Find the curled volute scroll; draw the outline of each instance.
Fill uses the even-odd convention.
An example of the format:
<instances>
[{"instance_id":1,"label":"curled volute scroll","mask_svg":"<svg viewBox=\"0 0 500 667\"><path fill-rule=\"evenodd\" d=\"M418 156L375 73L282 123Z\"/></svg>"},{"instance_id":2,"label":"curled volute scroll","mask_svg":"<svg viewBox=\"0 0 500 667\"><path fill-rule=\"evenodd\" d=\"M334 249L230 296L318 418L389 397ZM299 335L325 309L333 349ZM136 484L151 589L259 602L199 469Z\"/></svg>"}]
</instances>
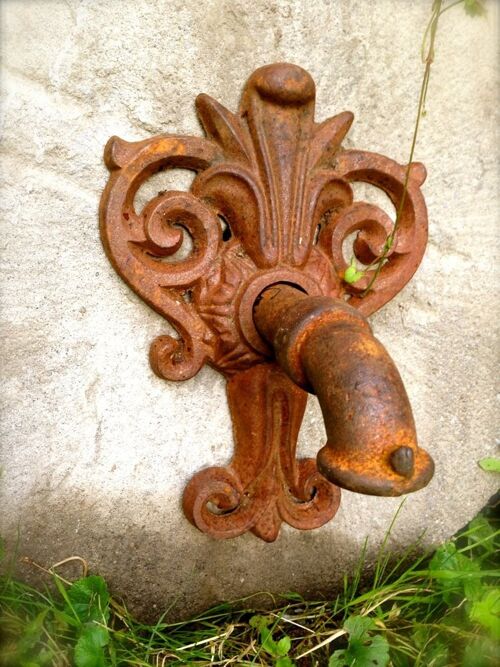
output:
<instances>
[{"instance_id":1,"label":"curled volute scroll","mask_svg":"<svg viewBox=\"0 0 500 667\"><path fill-rule=\"evenodd\" d=\"M313 459L296 462L294 452L307 394L287 377L276 361L271 343L256 325L253 311L262 294L271 286L285 283L312 297L327 297L345 302L367 316L392 298L409 280L419 264L426 246L427 224L425 204L420 191L426 170L418 162L412 165L395 238L379 276L368 291L374 269L353 285L343 279L350 258L344 255L346 240L356 233L352 251L365 266L376 262L394 225L387 213L370 203L353 201L352 182L368 182L386 193L397 209L401 204L407 168L378 154L341 148L354 116L347 111L319 124L314 121L315 84L308 73L294 65L278 64L258 69L245 85L239 113L234 114L206 95L200 95L195 104L207 138L165 135L131 144L113 136L106 145L105 160L111 175L100 205L102 243L114 268L130 287L176 329L179 337L161 336L152 343L150 357L155 373L169 380L185 380L195 375L205 362L227 377L229 403L233 420L236 453L228 468L210 468L195 475L186 489L183 504L186 515L199 528L215 537L232 537L250 530L267 541L275 539L282 521L303 529L317 527L332 518L339 504L339 488L319 475ZM142 183L159 170L181 167L197 173L189 192L161 192L140 211L134 208L134 197ZM192 238L192 250L184 260L176 256L186 234Z\"/></svg>"}]
</instances>

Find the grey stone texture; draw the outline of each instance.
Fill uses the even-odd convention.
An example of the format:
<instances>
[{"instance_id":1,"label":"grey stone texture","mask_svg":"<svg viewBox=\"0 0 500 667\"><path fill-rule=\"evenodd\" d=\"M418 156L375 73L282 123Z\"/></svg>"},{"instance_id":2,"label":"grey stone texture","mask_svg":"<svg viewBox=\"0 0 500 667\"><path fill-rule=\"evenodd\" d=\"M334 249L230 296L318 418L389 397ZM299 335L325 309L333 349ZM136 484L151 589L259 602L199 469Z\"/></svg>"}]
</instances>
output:
<instances>
[{"instance_id":1,"label":"grey stone texture","mask_svg":"<svg viewBox=\"0 0 500 667\"><path fill-rule=\"evenodd\" d=\"M6 0L1 3L3 64L2 243L2 462L0 531L12 549L19 529L18 553L47 566L72 555L84 557L137 612L149 617L169 606L173 617L184 616L217 601L269 590L275 593L294 590L313 595L331 591L356 562L365 537L369 538L368 561L372 560L401 500L344 493L341 509L330 525L308 533L284 526L276 543L266 544L251 535L219 543L196 531L181 514L180 499L185 483L200 467L228 462L232 449L232 433L222 377L207 367L187 383L168 383L157 378L148 365L149 342L170 327L123 284L106 259L98 235L97 208L108 175L102 160L103 146L112 134L132 141L160 133L201 134L192 102L198 92L207 92L234 111L243 83L255 68L276 61L294 62L309 70L317 83L317 119L348 109L357 116L345 145L381 152L405 164L408 158L423 68L419 51L431 4L428 0L296 0ZM423 189L429 209L430 239L426 256L413 281L371 321L401 371L412 403L421 443L436 459L436 477L426 489L407 498L389 540L391 548L405 548L424 531L423 545L433 545L448 537L474 516L495 490L498 480L478 467L477 460L496 453L494 436L496 299L495 292L498 208L497 137L498 86L497 81L498 3L489 1L487 19L472 19L459 6L442 15L427 104L415 157L426 164L429 176ZM313 456L325 438L317 401L311 397L300 437L300 452ZM189 185L189 173L163 173L139 193L144 200L160 189ZM367 186L358 193L377 200ZM21 564L19 572L28 577L30 569Z\"/></svg>"}]
</instances>

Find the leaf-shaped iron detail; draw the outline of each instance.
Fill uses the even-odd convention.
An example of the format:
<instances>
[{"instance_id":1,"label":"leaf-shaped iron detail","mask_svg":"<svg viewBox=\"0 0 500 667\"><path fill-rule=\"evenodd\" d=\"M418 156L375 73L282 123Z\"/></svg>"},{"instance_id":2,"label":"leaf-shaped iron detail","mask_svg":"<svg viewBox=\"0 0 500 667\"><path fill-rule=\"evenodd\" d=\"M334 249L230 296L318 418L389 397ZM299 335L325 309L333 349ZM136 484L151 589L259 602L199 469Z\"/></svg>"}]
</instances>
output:
<instances>
[{"instance_id":1,"label":"leaf-shaped iron detail","mask_svg":"<svg viewBox=\"0 0 500 667\"><path fill-rule=\"evenodd\" d=\"M196 100L197 113L208 138L218 144L224 152L225 158L229 161L250 163L252 158L252 149L248 135L244 130L244 126L240 123L239 118L229 111L219 103L206 94L200 94Z\"/></svg>"}]
</instances>

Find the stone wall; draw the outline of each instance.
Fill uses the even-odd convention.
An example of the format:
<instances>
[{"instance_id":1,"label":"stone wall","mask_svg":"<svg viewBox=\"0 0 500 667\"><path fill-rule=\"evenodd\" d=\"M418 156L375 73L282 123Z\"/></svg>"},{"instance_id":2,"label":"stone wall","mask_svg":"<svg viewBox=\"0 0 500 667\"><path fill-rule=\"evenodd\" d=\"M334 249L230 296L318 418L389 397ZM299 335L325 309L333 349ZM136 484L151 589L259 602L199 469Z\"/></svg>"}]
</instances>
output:
<instances>
[{"instance_id":1,"label":"stone wall","mask_svg":"<svg viewBox=\"0 0 500 667\"><path fill-rule=\"evenodd\" d=\"M19 552L47 566L70 555L82 555L137 611L172 607L172 615L182 615L217 601L265 590L316 593L333 589L356 560L365 537L369 537L369 559L373 556L401 500L344 493L341 509L330 525L308 533L284 526L277 542L268 545L249 535L218 543L198 532L184 519L179 502L185 483L200 467L226 463L232 454L232 435L222 376L207 367L187 383L168 383L157 378L148 365L149 342L170 327L131 292L110 267L99 240L97 208L108 175L102 160L103 147L111 134L133 141L160 133L201 134L192 101L203 90L235 111L242 85L254 69L269 62L288 61L305 67L316 81L318 120L349 108L357 117L344 145L380 152L404 163L408 158L422 73L420 43L430 12L430 1L309 0L5 0L2 4L3 59L2 312L2 429L1 532L13 545L19 527ZM421 443L436 459L436 476L427 489L408 497L390 539L391 546L407 546L425 530L423 544L434 544L452 534L476 514L496 488L497 480L477 467L478 459L494 454L495 258L498 211L497 146L497 2L489 2L487 19L472 19L458 6L442 17L427 106L415 157L427 165L429 176L424 188L430 218L430 241L424 261L412 282L371 321L377 334L389 350L402 375L412 403ZM300 436L300 452L313 456L324 440L323 419L312 396ZM138 193L143 201L160 189L188 187L190 174L164 171ZM367 186L357 192L372 202L373 192Z\"/></svg>"}]
</instances>

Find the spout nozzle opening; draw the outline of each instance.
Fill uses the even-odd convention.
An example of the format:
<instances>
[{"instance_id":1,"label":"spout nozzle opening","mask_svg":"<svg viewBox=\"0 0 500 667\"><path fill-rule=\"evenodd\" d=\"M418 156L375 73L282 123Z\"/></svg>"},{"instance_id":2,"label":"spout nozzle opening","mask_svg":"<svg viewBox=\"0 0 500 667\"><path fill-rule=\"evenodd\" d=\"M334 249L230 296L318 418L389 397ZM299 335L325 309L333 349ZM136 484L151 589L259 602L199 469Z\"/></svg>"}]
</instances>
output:
<instances>
[{"instance_id":1,"label":"spout nozzle opening","mask_svg":"<svg viewBox=\"0 0 500 667\"><path fill-rule=\"evenodd\" d=\"M389 454L382 452L376 454L368 449L360 450L356 457L352 451L346 452L336 450L328 444L319 451L317 458L318 471L330 482L350 491L371 495L382 496L398 496L416 491L426 486L432 478L434 471L434 464L432 459L426 451L417 447L402 446L394 450ZM395 465L400 469L396 470Z\"/></svg>"}]
</instances>

